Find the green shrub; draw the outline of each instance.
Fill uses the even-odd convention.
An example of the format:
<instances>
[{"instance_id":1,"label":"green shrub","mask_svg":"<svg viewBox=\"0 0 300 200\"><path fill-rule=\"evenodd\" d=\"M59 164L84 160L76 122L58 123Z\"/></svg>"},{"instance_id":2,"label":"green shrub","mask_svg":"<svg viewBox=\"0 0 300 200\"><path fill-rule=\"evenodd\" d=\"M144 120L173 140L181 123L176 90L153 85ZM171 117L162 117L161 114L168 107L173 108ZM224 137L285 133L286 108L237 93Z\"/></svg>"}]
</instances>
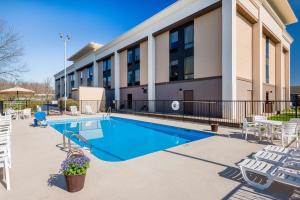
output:
<instances>
[{"instance_id":1,"label":"green shrub","mask_svg":"<svg viewBox=\"0 0 300 200\"><path fill-rule=\"evenodd\" d=\"M70 106L76 106L78 110L79 108L79 102L78 100L68 99L66 104L67 108L67 111L70 111ZM59 100L58 104L61 111L63 111L65 108L65 103L63 99Z\"/></svg>"}]
</instances>

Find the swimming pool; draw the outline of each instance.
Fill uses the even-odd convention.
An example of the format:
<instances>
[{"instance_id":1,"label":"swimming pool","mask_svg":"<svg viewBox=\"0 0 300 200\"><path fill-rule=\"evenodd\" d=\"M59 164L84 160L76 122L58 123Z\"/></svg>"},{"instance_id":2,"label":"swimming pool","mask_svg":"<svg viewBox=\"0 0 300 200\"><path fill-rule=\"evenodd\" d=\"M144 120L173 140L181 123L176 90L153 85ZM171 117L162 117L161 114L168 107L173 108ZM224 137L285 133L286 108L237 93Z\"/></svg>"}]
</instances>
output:
<instances>
[{"instance_id":1,"label":"swimming pool","mask_svg":"<svg viewBox=\"0 0 300 200\"><path fill-rule=\"evenodd\" d=\"M72 120L65 120L49 121L50 126L59 132L67 136L71 135L70 131L78 133L87 140L92 149L92 154L101 160L114 162L123 161L137 157L183 144L213 136L215 134L187 129L164 125L116 117L111 117L110 119L96 118L91 118ZM82 146L86 145L75 137L71 137L72 141Z\"/></svg>"}]
</instances>

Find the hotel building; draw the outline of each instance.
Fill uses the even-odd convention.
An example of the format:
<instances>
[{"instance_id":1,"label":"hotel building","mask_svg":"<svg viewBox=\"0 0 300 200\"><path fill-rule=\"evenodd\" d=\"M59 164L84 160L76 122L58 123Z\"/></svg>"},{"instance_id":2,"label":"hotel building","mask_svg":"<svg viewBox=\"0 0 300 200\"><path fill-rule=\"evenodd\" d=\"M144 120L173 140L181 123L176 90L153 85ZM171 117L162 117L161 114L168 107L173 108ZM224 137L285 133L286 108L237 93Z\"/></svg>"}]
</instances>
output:
<instances>
[{"instance_id":1,"label":"hotel building","mask_svg":"<svg viewBox=\"0 0 300 200\"><path fill-rule=\"evenodd\" d=\"M123 101L142 100L150 100L147 108L150 112L156 110L154 100L183 100L187 101L198 100L290 100L290 49L293 39L286 30L286 26L297 22L297 18L287 0L180 0L105 45L100 45L92 42L88 44L68 59L74 63L67 68L67 94L71 99L73 91L80 87L97 87L104 88L106 99ZM55 90L57 98L64 96L64 69L55 75ZM123 106L121 102L118 107Z\"/></svg>"}]
</instances>

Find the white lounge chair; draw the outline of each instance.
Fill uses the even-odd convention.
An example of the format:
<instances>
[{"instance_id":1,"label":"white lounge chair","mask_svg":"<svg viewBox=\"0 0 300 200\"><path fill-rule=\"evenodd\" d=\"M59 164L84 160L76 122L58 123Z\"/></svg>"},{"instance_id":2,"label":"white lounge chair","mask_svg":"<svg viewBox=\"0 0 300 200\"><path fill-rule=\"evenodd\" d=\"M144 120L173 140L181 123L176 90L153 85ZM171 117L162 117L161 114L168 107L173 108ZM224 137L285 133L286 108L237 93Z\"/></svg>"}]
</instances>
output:
<instances>
[{"instance_id":1,"label":"white lounge chair","mask_svg":"<svg viewBox=\"0 0 300 200\"><path fill-rule=\"evenodd\" d=\"M81 114L80 113L77 109L77 106L70 106L70 109L71 113L69 113L73 116L77 116Z\"/></svg>"},{"instance_id":2,"label":"white lounge chair","mask_svg":"<svg viewBox=\"0 0 300 200\"><path fill-rule=\"evenodd\" d=\"M262 151L259 151L253 155L253 157L255 160L259 160L267 162L275 165L279 165L279 164L281 165L289 158L285 155L279 154L266 151L260 150Z\"/></svg>"},{"instance_id":3,"label":"white lounge chair","mask_svg":"<svg viewBox=\"0 0 300 200\"><path fill-rule=\"evenodd\" d=\"M85 113L89 115L93 115L97 113L93 112L93 111L90 105L86 105L85 108L86 108Z\"/></svg>"},{"instance_id":4,"label":"white lounge chair","mask_svg":"<svg viewBox=\"0 0 300 200\"><path fill-rule=\"evenodd\" d=\"M246 159L241 162L238 165L240 168L242 175L244 179L249 185L261 190L264 190L270 187L274 181L300 188L300 171L288 168L282 167L278 167L275 165L263 161L248 159ZM255 174L262 176L266 178L266 181L262 181L260 177L258 182L254 181L257 179L252 179L248 178L249 172Z\"/></svg>"},{"instance_id":5,"label":"white lounge chair","mask_svg":"<svg viewBox=\"0 0 300 200\"><path fill-rule=\"evenodd\" d=\"M0 127L0 148L5 148L7 150L8 158L8 162L10 169L11 167L11 142L9 128L7 127Z\"/></svg>"},{"instance_id":6,"label":"white lounge chair","mask_svg":"<svg viewBox=\"0 0 300 200\"><path fill-rule=\"evenodd\" d=\"M10 181L9 168L8 153L6 148L0 146L0 168L3 168L3 178L6 184L6 188L9 192L10 188Z\"/></svg>"}]
</instances>

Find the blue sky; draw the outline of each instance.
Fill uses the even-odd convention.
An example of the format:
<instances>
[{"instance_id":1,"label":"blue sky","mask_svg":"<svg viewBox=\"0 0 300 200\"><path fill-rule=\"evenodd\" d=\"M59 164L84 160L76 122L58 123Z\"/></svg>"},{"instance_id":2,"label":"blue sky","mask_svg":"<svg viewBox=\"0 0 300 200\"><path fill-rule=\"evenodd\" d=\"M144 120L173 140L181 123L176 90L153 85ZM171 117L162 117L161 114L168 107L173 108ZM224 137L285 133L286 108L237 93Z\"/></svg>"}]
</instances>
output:
<instances>
[{"instance_id":1,"label":"blue sky","mask_svg":"<svg viewBox=\"0 0 300 200\"><path fill-rule=\"evenodd\" d=\"M25 55L24 60L30 70L23 78L24 80L43 81L46 77L51 77L57 72L63 68L63 45L59 37L59 32L65 32L70 34L72 38L68 46L68 57L91 41L105 44L113 39L176 1L176 0L109 0L0 0L0 19L4 20L22 35L22 44L25 50ZM291 80L292 84L300 84L300 58L299 54L300 50L300 23L288 26L288 30L295 39L292 49L291 60ZM300 0L290 0L298 18L300 19Z\"/></svg>"}]
</instances>

